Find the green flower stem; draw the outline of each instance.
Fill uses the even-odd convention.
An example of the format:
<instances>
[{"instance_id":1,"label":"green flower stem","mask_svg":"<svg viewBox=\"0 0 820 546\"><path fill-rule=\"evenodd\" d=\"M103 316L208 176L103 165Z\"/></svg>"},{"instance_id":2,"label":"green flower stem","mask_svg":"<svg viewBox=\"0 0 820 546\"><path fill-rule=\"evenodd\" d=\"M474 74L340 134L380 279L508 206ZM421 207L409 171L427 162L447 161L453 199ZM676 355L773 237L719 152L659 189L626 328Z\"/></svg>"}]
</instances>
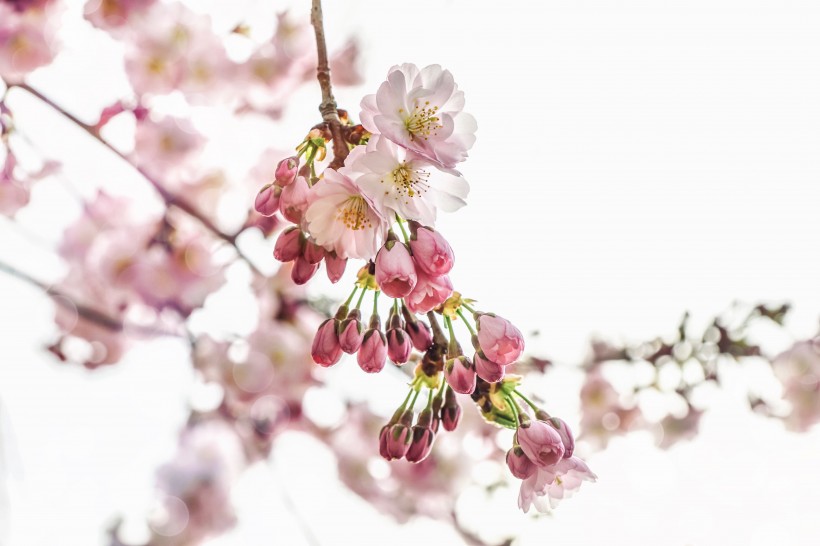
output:
<instances>
[{"instance_id":1,"label":"green flower stem","mask_svg":"<svg viewBox=\"0 0 820 546\"><path fill-rule=\"evenodd\" d=\"M513 392L526 402L533 410L537 412L540 408L535 404L528 398L519 391L516 389L514 389Z\"/></svg>"},{"instance_id":2,"label":"green flower stem","mask_svg":"<svg viewBox=\"0 0 820 546\"><path fill-rule=\"evenodd\" d=\"M460 317L470 332L471 335L473 336L477 335L475 330L474 329L469 323L463 313L460 307L457 311L458 316ZM462 303L462 305L466 307L466 305Z\"/></svg>"}]
</instances>

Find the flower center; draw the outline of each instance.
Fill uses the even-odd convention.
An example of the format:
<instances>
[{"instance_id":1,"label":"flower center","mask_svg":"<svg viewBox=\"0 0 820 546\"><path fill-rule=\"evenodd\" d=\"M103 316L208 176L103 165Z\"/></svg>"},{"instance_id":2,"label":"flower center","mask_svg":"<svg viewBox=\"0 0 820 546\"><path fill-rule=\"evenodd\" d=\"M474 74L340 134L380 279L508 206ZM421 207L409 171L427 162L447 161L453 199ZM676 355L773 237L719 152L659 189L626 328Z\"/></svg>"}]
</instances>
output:
<instances>
[{"instance_id":1,"label":"flower center","mask_svg":"<svg viewBox=\"0 0 820 546\"><path fill-rule=\"evenodd\" d=\"M437 130L443 127L438 116L436 115L439 108L438 106L430 106L430 102L426 101L423 107L417 104L404 120L405 126L409 133L411 141L419 137L428 140L431 135L436 136ZM404 109L399 109L399 114L405 115Z\"/></svg>"},{"instance_id":2,"label":"flower center","mask_svg":"<svg viewBox=\"0 0 820 546\"><path fill-rule=\"evenodd\" d=\"M349 229L356 231L360 229L372 228L372 221L367 217L368 205L362 196L351 196L342 203L337 213L336 219L341 222Z\"/></svg>"},{"instance_id":3,"label":"flower center","mask_svg":"<svg viewBox=\"0 0 820 546\"><path fill-rule=\"evenodd\" d=\"M405 161L390 173L390 178L392 178L392 186L397 198L408 198L419 197L427 191L430 187L428 181L430 174L423 170L418 170L414 169ZM388 189L385 194L386 196L390 193ZM386 181L382 178L381 183Z\"/></svg>"}]
</instances>

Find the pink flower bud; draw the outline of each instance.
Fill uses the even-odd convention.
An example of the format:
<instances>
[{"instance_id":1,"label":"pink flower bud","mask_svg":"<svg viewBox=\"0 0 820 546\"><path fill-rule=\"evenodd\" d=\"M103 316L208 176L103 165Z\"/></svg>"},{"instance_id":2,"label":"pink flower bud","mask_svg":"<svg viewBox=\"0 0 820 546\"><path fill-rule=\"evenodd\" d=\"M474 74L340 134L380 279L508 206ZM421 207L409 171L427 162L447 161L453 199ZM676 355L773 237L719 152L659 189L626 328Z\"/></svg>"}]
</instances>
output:
<instances>
[{"instance_id":1,"label":"pink flower bud","mask_svg":"<svg viewBox=\"0 0 820 546\"><path fill-rule=\"evenodd\" d=\"M311 351L312 359L318 364L324 367L329 367L341 360L342 350L339 343L338 332L338 321L335 319L326 319L320 326L314 338Z\"/></svg>"},{"instance_id":2,"label":"pink flower bud","mask_svg":"<svg viewBox=\"0 0 820 546\"><path fill-rule=\"evenodd\" d=\"M292 222L298 224L300 223L304 212L308 204L308 197L310 193L310 188L305 178L299 175L293 183L283 189L280 198L280 209L284 217Z\"/></svg>"},{"instance_id":3,"label":"pink flower bud","mask_svg":"<svg viewBox=\"0 0 820 546\"><path fill-rule=\"evenodd\" d=\"M428 456L431 450L435 436L433 432L430 428L416 425L412 429L413 437L409 448L406 453L406 458L409 462L416 463L420 462Z\"/></svg>"},{"instance_id":4,"label":"pink flower bud","mask_svg":"<svg viewBox=\"0 0 820 546\"><path fill-rule=\"evenodd\" d=\"M491 383L495 383L503 379L505 372L505 367L487 359L481 350L480 350L475 353L473 361L477 375L486 382Z\"/></svg>"},{"instance_id":5,"label":"pink flower bud","mask_svg":"<svg viewBox=\"0 0 820 546\"><path fill-rule=\"evenodd\" d=\"M520 426L517 432L518 443L526 456L536 465L543 468L553 465L562 459L565 451L560 435L556 430L545 422L536 420Z\"/></svg>"},{"instance_id":6,"label":"pink flower bud","mask_svg":"<svg viewBox=\"0 0 820 546\"><path fill-rule=\"evenodd\" d=\"M443 428L447 431L454 431L457 427L460 421L462 411L460 406L456 404L455 406L446 406L441 409L441 420Z\"/></svg>"},{"instance_id":7,"label":"pink flower bud","mask_svg":"<svg viewBox=\"0 0 820 546\"><path fill-rule=\"evenodd\" d=\"M575 445L573 433L566 423L566 422L559 418L552 417L547 422L553 426L560 436L564 449L564 453L563 458L570 458L573 454Z\"/></svg>"},{"instance_id":8,"label":"pink flower bud","mask_svg":"<svg viewBox=\"0 0 820 546\"><path fill-rule=\"evenodd\" d=\"M283 190L279 187L274 185L266 185L260 190L255 199L254 207L257 212L264 216L272 216L279 210L280 202L280 196Z\"/></svg>"},{"instance_id":9,"label":"pink flower bud","mask_svg":"<svg viewBox=\"0 0 820 546\"><path fill-rule=\"evenodd\" d=\"M325 251L325 260L326 272L329 279L334 284L340 280L344 273L346 267L347 259L338 257L334 251Z\"/></svg>"},{"instance_id":10,"label":"pink flower bud","mask_svg":"<svg viewBox=\"0 0 820 546\"><path fill-rule=\"evenodd\" d=\"M278 185L284 187L290 185L295 179L298 173L299 161L299 157L289 157L280 161L275 172L275 180Z\"/></svg>"},{"instance_id":11,"label":"pink flower bud","mask_svg":"<svg viewBox=\"0 0 820 546\"><path fill-rule=\"evenodd\" d=\"M464 394L470 394L475 390L476 384L476 373L471 364L468 358L462 355L456 358L447 360L445 367L445 377L447 382L454 391Z\"/></svg>"},{"instance_id":12,"label":"pink flower bud","mask_svg":"<svg viewBox=\"0 0 820 546\"><path fill-rule=\"evenodd\" d=\"M408 295L416 285L417 277L413 260L405 245L395 240L390 240L378 251L375 262L375 278L383 293L394 298L402 298Z\"/></svg>"},{"instance_id":13,"label":"pink flower bud","mask_svg":"<svg viewBox=\"0 0 820 546\"><path fill-rule=\"evenodd\" d=\"M409 310L417 314L425 314L439 306L452 294L453 286L448 276L435 277L431 277L422 271L417 271L417 282L414 288L405 299L405 303Z\"/></svg>"},{"instance_id":14,"label":"pink flower bud","mask_svg":"<svg viewBox=\"0 0 820 546\"><path fill-rule=\"evenodd\" d=\"M357 361L362 370L368 373L376 373L381 371L385 365L387 354L387 348L385 336L379 329L371 328L366 331L363 337L362 343L357 355Z\"/></svg>"},{"instance_id":15,"label":"pink flower bud","mask_svg":"<svg viewBox=\"0 0 820 546\"><path fill-rule=\"evenodd\" d=\"M389 431L392 426L391 424L387 424L381 428L379 436L379 452L382 457L389 461L391 458L387 449L388 441L387 442Z\"/></svg>"},{"instance_id":16,"label":"pink flower bud","mask_svg":"<svg viewBox=\"0 0 820 546\"><path fill-rule=\"evenodd\" d=\"M291 277L294 283L298 285L302 285L308 282L318 270L320 264L312 264L302 257L298 256L295 261L291 273Z\"/></svg>"},{"instance_id":17,"label":"pink flower bud","mask_svg":"<svg viewBox=\"0 0 820 546\"><path fill-rule=\"evenodd\" d=\"M412 438L412 433L411 428L402 423L398 423L391 426L386 435L386 449L388 456L388 460L395 459L400 459L404 457L410 445Z\"/></svg>"},{"instance_id":18,"label":"pink flower bud","mask_svg":"<svg viewBox=\"0 0 820 546\"><path fill-rule=\"evenodd\" d=\"M324 248L316 244L312 239L308 239L305 244L303 250L303 254L302 254L307 261L312 264L319 264L324 259L325 253Z\"/></svg>"},{"instance_id":19,"label":"pink flower bud","mask_svg":"<svg viewBox=\"0 0 820 546\"><path fill-rule=\"evenodd\" d=\"M283 231L279 236L275 244L273 252L274 258L282 262L287 262L295 260L301 254L301 250L304 239L301 230L297 227L293 226Z\"/></svg>"},{"instance_id":20,"label":"pink flower bud","mask_svg":"<svg viewBox=\"0 0 820 546\"><path fill-rule=\"evenodd\" d=\"M402 328L392 328L387 331L386 335L388 350L388 356L392 362L398 365L406 363L411 355L412 347L409 335Z\"/></svg>"},{"instance_id":21,"label":"pink flower bud","mask_svg":"<svg viewBox=\"0 0 820 546\"><path fill-rule=\"evenodd\" d=\"M436 277L449 273L454 264L454 255L451 247L441 234L428 227L420 227L410 242L413 258L417 266L431 276Z\"/></svg>"},{"instance_id":22,"label":"pink flower bud","mask_svg":"<svg viewBox=\"0 0 820 546\"><path fill-rule=\"evenodd\" d=\"M363 337L363 329L360 320L360 311L354 309L341 324L340 329L340 344L342 349L345 353L352 354L356 353L362 345Z\"/></svg>"},{"instance_id":23,"label":"pink flower bud","mask_svg":"<svg viewBox=\"0 0 820 546\"><path fill-rule=\"evenodd\" d=\"M477 320L478 332L477 336L480 347L488 359L498 364L506 366L514 362L522 353L524 349L524 341L521 332L507 320L493 314L481 314Z\"/></svg>"},{"instance_id":24,"label":"pink flower bud","mask_svg":"<svg viewBox=\"0 0 820 546\"><path fill-rule=\"evenodd\" d=\"M431 329L424 321L414 321L406 323L406 330L414 347L418 350L424 352L432 345L433 341Z\"/></svg>"},{"instance_id":25,"label":"pink flower bud","mask_svg":"<svg viewBox=\"0 0 820 546\"><path fill-rule=\"evenodd\" d=\"M524 480L530 477L537 471L537 467L527 457L520 448L512 448L507 453L506 458L506 462L512 474L517 478Z\"/></svg>"}]
</instances>

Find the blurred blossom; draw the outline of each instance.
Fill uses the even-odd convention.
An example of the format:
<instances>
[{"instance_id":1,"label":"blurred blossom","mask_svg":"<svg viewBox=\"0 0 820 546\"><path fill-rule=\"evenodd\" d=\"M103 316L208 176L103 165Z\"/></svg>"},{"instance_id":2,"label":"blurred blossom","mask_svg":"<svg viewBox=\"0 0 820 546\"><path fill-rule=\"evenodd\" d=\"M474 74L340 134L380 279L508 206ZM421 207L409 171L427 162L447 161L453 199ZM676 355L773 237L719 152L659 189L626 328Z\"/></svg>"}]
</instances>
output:
<instances>
[{"instance_id":1,"label":"blurred blossom","mask_svg":"<svg viewBox=\"0 0 820 546\"><path fill-rule=\"evenodd\" d=\"M791 411L784 420L789 429L799 431L806 431L820 420L820 337L795 343L791 348L776 356L772 364L776 376L783 384L783 396L791 405Z\"/></svg>"},{"instance_id":2,"label":"blurred blossom","mask_svg":"<svg viewBox=\"0 0 820 546\"><path fill-rule=\"evenodd\" d=\"M605 448L612 436L624 434L643 421L640 409L633 403L626 405L619 394L601 372L601 366L595 366L588 371L580 394L581 398L581 434L578 439L584 440L597 449Z\"/></svg>"}]
</instances>

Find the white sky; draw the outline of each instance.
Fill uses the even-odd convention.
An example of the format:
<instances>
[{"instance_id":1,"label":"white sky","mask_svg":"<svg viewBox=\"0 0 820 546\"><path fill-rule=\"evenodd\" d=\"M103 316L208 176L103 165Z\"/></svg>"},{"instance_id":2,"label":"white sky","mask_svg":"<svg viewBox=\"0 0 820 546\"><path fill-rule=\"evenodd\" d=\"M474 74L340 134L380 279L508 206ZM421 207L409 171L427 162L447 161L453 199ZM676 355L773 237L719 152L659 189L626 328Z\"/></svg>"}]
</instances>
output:
<instances>
[{"instance_id":1,"label":"white sky","mask_svg":"<svg viewBox=\"0 0 820 546\"><path fill-rule=\"evenodd\" d=\"M797 339L815 333L820 309L820 260L817 249L820 159L820 4L806 1L509 1L503 2L346 0L325 5L327 30L333 42L355 32L364 43L367 86L336 91L340 104L355 113L361 94L373 92L390 65L402 62L439 63L453 72L479 125L478 140L462 170L473 185L468 207L438 222L458 254L453 278L459 290L520 325L543 334L529 346L566 364L578 362L591 332L635 340L672 331L684 309L703 322L735 300L790 300L797 308L789 327ZM0 419L12 500L6 546L98 544L103 521L120 511L139 512L150 499L154 468L172 453L192 381L183 348L169 341L148 344L132 352L121 366L92 374L59 366L39 351L52 330L50 305L33 290L0 276ZM748 414L736 393L717 398L697 441L660 453L643 434L620 440L589 461L601 480L561 506L553 518L536 522L516 513L512 498L493 513L466 498L467 522L489 533L520 529L521 543L697 545L816 544L815 513L820 503L820 434L797 435L784 432L778 423ZM241 484L239 501L244 526L218 544L305 543L276 493L278 481L285 480L298 508L312 524L322 544L382 544L412 544L431 531L445 544L458 543L445 529L423 522L399 529L338 487L326 453L306 458L304 439L290 438L277 451L278 473L261 468ZM117 54L77 41L52 71L32 79L59 101L89 115L122 84L119 73L100 74L97 62L111 62ZM63 143L74 134L50 117L28 123L32 138L54 155L71 156L66 173L83 181L107 177L117 165L91 162L99 156L91 145L70 153ZM2 222L0 256L48 279L56 277L55 263L29 247ZM315 121L319 89L309 88L293 102L285 121L295 127L293 136L277 133L284 148ZM574 417L578 377L562 370L548 380L552 413ZM40 190L33 195L48 212L27 216L28 226L54 240L62 224L48 225L50 216L72 206ZM232 136L225 139L225 154L237 152L258 135ZM247 3L191 2L227 13L245 9ZM771 350L784 349L787 339L772 338Z\"/></svg>"}]
</instances>

